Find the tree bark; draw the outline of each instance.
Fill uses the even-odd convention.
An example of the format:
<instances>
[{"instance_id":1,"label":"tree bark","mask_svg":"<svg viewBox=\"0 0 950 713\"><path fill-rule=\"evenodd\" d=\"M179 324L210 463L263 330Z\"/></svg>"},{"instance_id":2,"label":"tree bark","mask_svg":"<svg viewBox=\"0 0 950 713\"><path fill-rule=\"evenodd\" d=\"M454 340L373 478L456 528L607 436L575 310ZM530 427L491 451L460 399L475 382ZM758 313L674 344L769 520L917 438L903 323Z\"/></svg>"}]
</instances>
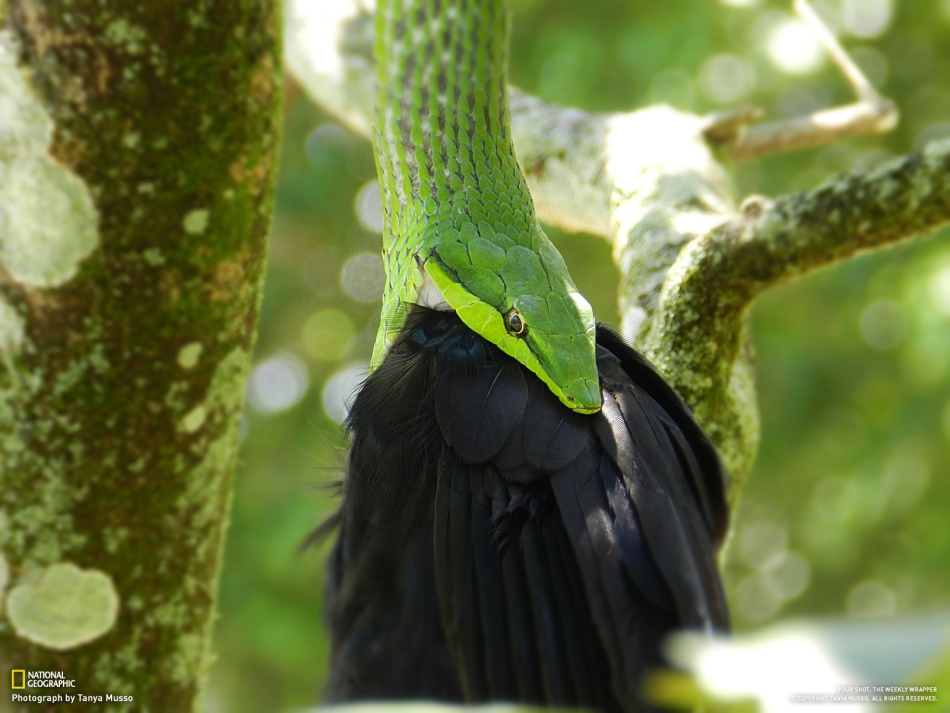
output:
<instances>
[{"instance_id":1,"label":"tree bark","mask_svg":"<svg viewBox=\"0 0 950 713\"><path fill-rule=\"evenodd\" d=\"M206 670L245 380L259 304L276 164L281 72L278 0L113 0L10 0L0 52L0 91L15 109L0 115L0 595L6 595L0 623L1 668L63 672L77 687L19 693L133 696L109 710L182 711L194 709ZM60 710L58 703L32 704L22 710Z\"/></svg>"}]
</instances>

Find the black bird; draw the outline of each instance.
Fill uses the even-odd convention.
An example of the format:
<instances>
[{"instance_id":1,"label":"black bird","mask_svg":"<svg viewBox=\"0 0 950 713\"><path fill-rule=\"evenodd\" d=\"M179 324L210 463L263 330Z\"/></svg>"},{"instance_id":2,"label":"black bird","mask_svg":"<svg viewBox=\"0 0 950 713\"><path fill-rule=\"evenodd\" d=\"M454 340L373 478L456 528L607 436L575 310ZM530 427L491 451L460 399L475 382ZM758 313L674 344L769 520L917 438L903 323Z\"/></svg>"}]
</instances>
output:
<instances>
[{"instance_id":1,"label":"black bird","mask_svg":"<svg viewBox=\"0 0 950 713\"><path fill-rule=\"evenodd\" d=\"M340 510L329 525L339 525L339 538L330 557L325 607L332 641L331 670L324 701L423 699L476 702L500 701L586 707L607 711L649 711L639 691L645 672L663 663L659 645L667 633L680 628L725 631L730 623L715 558L729 521L722 469L717 454L681 400L648 362L606 327L597 327L597 361L603 398L602 411L588 416L568 410L536 376L464 325L454 313L414 307L396 344L359 391L347 423L352 436Z\"/></svg>"}]
</instances>

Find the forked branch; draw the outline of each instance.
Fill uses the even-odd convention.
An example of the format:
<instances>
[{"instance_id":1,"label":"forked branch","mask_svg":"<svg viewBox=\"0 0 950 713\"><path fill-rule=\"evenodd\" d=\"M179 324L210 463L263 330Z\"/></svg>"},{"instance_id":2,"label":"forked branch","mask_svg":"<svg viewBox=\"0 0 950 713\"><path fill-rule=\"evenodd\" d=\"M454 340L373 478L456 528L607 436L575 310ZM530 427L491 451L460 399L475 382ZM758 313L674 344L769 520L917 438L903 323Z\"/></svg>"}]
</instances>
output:
<instances>
[{"instance_id":1,"label":"forked branch","mask_svg":"<svg viewBox=\"0 0 950 713\"><path fill-rule=\"evenodd\" d=\"M742 161L765 155L828 144L846 137L870 133L884 133L892 130L898 122L898 111L896 105L877 91L820 17L806 0L794 0L795 11L810 29L854 91L858 101L846 105L818 111L808 115L785 120L752 125L761 115L745 108L719 116L712 116L704 135L712 141L727 146L733 160Z\"/></svg>"}]
</instances>

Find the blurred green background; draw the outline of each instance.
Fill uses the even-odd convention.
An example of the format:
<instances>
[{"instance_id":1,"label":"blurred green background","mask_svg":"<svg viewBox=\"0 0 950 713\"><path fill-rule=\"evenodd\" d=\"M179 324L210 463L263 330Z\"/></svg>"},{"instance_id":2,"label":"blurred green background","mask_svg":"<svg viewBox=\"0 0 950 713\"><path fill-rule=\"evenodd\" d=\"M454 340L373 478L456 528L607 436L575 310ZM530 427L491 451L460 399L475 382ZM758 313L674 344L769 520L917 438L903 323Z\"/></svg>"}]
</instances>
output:
<instances>
[{"instance_id":1,"label":"blurred green background","mask_svg":"<svg viewBox=\"0 0 950 713\"><path fill-rule=\"evenodd\" d=\"M950 608L950 230L888 252L869 255L765 294L752 312L763 432L758 462L735 522L726 576L737 629L752 629L777 618L807 614L879 619ZM313 703L321 690L328 652L320 613L326 544L299 551L304 538L336 507L331 484L340 479L345 445L341 425L342 399L360 379L374 339L381 283L380 237L369 216L375 195L373 158L368 141L352 136L292 88L288 92L276 217L256 355L249 389L217 625L208 707L228 713L299 710ZM790 3L764 0L592 0L516 0L511 75L512 82L548 100L598 111L623 110L658 102L701 113L753 102L778 119L853 100L847 86L789 12ZM733 168L738 195L774 195L810 188L832 173L870 166L950 134L950 0L828 0L816 3L869 76L902 110L901 126L891 135L847 140L826 148L767 158ZM551 233L601 319L616 323L615 276L607 244L596 237Z\"/></svg>"}]
</instances>

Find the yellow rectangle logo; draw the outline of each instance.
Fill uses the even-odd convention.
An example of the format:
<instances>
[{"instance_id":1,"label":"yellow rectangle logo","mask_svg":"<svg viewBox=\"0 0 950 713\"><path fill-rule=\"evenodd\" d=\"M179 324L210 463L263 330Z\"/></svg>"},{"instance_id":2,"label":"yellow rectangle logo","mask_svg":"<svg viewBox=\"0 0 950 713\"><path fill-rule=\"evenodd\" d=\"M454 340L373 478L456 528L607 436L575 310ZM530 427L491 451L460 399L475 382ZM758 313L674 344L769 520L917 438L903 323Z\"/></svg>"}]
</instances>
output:
<instances>
[{"instance_id":1,"label":"yellow rectangle logo","mask_svg":"<svg viewBox=\"0 0 950 713\"><path fill-rule=\"evenodd\" d=\"M25 689L25 670L12 670L11 675L11 689ZM19 674L19 680L20 682L18 686L17 682L17 674Z\"/></svg>"}]
</instances>

